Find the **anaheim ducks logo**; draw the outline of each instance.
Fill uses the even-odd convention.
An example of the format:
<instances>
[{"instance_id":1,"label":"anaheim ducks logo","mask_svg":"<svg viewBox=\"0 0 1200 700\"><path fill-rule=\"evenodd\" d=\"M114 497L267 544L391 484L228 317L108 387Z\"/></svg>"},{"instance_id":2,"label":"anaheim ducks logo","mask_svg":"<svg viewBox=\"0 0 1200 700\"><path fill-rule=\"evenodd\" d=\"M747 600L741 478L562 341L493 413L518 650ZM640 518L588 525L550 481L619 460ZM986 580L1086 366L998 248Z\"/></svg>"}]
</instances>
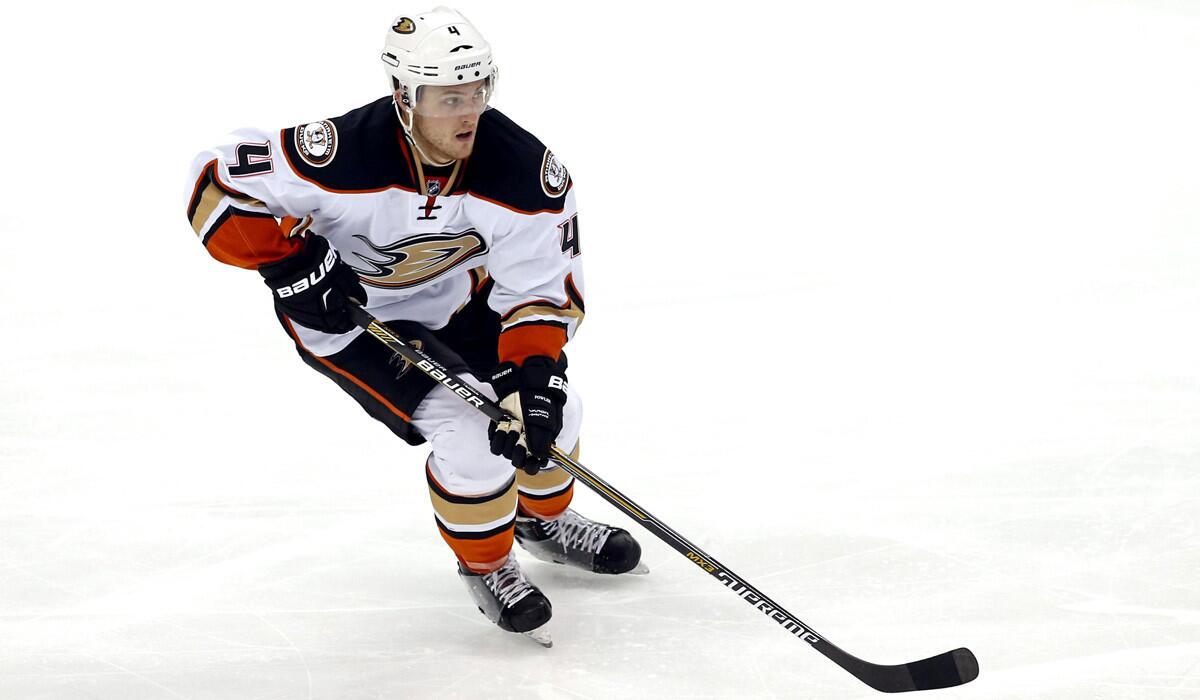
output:
<instances>
[{"instance_id":1,"label":"anaheim ducks logo","mask_svg":"<svg viewBox=\"0 0 1200 700\"><path fill-rule=\"evenodd\" d=\"M400 34L412 34L415 30L415 23L410 18L402 17L393 25L393 31Z\"/></svg>"},{"instance_id":2,"label":"anaheim ducks logo","mask_svg":"<svg viewBox=\"0 0 1200 700\"><path fill-rule=\"evenodd\" d=\"M295 141L297 150L303 159L314 167L325 167L334 157L337 150L338 139L336 128L332 122L328 120L318 121L295 128Z\"/></svg>"},{"instance_id":3,"label":"anaheim ducks logo","mask_svg":"<svg viewBox=\"0 0 1200 700\"><path fill-rule=\"evenodd\" d=\"M363 283L382 288L409 288L428 282L469 260L487 252L487 247L481 236L473 229L458 233L444 233L425 235L407 239L384 246L377 246L364 236L354 236L370 249L369 253L356 252L352 254L369 268L354 267Z\"/></svg>"},{"instance_id":4,"label":"anaheim ducks logo","mask_svg":"<svg viewBox=\"0 0 1200 700\"><path fill-rule=\"evenodd\" d=\"M541 183L544 193L549 197L559 197L566 191L569 180L569 175L566 167L561 164L553 153L547 149L544 154L541 169Z\"/></svg>"}]
</instances>

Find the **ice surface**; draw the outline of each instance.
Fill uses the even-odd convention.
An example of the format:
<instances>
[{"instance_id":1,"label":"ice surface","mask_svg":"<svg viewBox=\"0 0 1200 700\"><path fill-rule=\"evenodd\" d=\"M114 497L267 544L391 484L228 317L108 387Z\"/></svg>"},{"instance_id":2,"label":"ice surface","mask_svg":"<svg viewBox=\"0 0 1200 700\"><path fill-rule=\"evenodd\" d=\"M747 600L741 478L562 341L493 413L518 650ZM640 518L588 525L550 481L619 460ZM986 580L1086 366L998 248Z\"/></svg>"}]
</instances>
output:
<instances>
[{"instance_id":1,"label":"ice surface","mask_svg":"<svg viewBox=\"0 0 1200 700\"><path fill-rule=\"evenodd\" d=\"M582 461L841 647L869 661L898 664L967 645L981 661L980 680L938 698L1107 700L1200 698L1200 253L1199 18L1185 4L1047 1L985 5L945 2L690 6L690 12L630 3L462 5L492 40L503 69L496 104L555 148L579 186L589 319L571 346L571 378L586 400ZM0 46L10 107L0 235L0 699L569 698L863 698L875 695L582 488L577 509L639 535L651 576L600 579L523 557L525 568L554 601L553 649L495 630L472 606L433 523L420 467L426 453L402 445L294 356L256 276L207 260L183 221L183 170L194 152L240 125L284 126L340 113L374 98L383 85L374 47L395 8L220 2L186 17L43 3Z\"/></svg>"}]
</instances>

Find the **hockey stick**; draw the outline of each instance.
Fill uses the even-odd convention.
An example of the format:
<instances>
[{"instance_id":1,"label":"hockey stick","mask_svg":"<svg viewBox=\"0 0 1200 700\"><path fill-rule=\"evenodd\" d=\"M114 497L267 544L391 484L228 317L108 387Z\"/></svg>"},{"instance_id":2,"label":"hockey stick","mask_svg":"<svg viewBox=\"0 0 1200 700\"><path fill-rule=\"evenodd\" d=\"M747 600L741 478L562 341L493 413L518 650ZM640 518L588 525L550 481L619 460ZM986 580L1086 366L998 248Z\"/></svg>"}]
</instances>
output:
<instances>
[{"instance_id":1,"label":"hockey stick","mask_svg":"<svg viewBox=\"0 0 1200 700\"><path fill-rule=\"evenodd\" d=\"M551 446L551 456L564 470L587 485L602 497L687 558L750 604L864 683L878 691L891 693L952 687L972 681L978 676L978 663L970 649L960 648L921 660L899 665L882 665L866 662L840 649L705 552L656 518L556 446ZM397 354L495 421L510 419L509 415L489 399L425 353L402 340L361 307L352 306L354 321Z\"/></svg>"}]
</instances>

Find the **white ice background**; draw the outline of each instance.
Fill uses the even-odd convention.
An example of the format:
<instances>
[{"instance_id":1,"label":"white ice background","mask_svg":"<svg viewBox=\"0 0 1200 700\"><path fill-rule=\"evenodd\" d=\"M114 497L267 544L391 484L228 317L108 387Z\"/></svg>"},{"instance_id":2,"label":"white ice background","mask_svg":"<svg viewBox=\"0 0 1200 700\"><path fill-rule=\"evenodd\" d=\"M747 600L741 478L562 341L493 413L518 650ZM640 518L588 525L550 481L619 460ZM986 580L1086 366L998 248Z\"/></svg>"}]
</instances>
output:
<instances>
[{"instance_id":1,"label":"white ice background","mask_svg":"<svg viewBox=\"0 0 1200 700\"><path fill-rule=\"evenodd\" d=\"M570 348L572 381L586 397L582 461L843 648L870 661L897 663L968 645L983 667L977 682L930 697L988 699L1200 698L1200 5L1186 1L1022 0L1000 2L576 3L460 3L493 43L502 73L495 105L547 142L573 172L580 206L589 316ZM471 605L433 524L418 449L406 447L296 357L257 275L209 260L184 220L185 168L193 154L238 126L283 127L340 114L384 94L380 39L401 4L296 2L22 3L5 10L0 249L0 699L581 698L865 698L877 696L580 486L580 512L627 527L643 541L650 577L598 578L521 559L554 602L553 650L494 629Z\"/></svg>"}]
</instances>

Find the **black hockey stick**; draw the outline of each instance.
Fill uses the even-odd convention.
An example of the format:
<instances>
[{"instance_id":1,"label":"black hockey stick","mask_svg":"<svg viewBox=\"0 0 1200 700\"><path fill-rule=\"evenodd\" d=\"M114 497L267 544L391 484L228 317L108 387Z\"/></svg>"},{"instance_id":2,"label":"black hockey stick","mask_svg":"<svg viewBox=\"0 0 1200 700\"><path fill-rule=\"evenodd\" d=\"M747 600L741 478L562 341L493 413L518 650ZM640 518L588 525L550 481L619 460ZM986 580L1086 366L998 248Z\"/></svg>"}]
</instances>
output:
<instances>
[{"instance_id":1,"label":"black hockey stick","mask_svg":"<svg viewBox=\"0 0 1200 700\"><path fill-rule=\"evenodd\" d=\"M960 648L925 659L898 665L880 665L863 661L834 645L698 547L653 516L556 446L551 447L551 457L566 471L627 515L639 521L641 525L770 618L863 682L878 691L891 693L952 687L972 681L979 675L978 663L970 649ZM366 311L358 307L351 307L355 322L397 354L495 421L511 419L505 411L425 353L402 340Z\"/></svg>"}]
</instances>

